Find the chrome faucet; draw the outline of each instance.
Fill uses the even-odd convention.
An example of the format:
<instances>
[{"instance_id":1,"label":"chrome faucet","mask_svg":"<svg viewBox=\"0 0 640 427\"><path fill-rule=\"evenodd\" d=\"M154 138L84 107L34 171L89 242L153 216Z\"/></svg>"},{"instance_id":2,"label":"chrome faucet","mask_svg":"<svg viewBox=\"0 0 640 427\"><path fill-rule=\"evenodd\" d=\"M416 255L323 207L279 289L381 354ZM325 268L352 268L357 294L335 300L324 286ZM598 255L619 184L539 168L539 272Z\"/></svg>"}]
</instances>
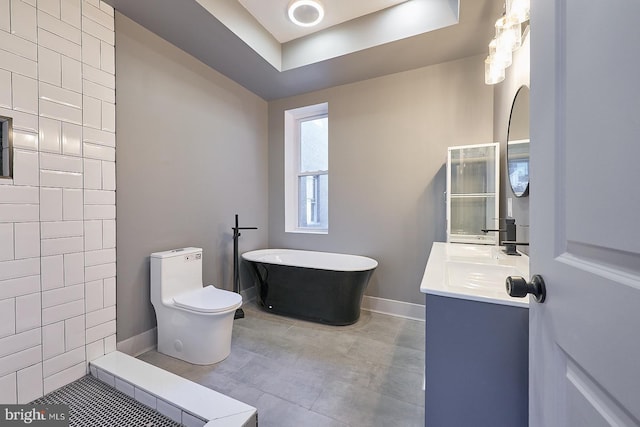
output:
<instances>
[{"instance_id":1,"label":"chrome faucet","mask_svg":"<svg viewBox=\"0 0 640 427\"><path fill-rule=\"evenodd\" d=\"M516 249L516 245L528 245L528 243L517 242L516 235L516 226L514 218L505 218L506 229L484 229L480 230L484 233L491 232L502 232L506 233L506 240L501 241L500 245L505 247L504 252L505 254L515 256L520 256Z\"/></svg>"}]
</instances>

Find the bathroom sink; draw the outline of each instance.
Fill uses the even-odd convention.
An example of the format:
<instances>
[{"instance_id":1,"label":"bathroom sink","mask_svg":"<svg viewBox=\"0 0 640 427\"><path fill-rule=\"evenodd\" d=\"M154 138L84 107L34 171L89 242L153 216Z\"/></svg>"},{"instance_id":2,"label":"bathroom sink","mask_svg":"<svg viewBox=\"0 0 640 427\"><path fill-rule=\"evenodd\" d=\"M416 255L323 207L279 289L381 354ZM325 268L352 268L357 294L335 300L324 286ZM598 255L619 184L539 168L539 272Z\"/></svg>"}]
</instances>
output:
<instances>
[{"instance_id":1,"label":"bathroom sink","mask_svg":"<svg viewBox=\"0 0 640 427\"><path fill-rule=\"evenodd\" d=\"M500 304L528 307L528 298L514 298L509 296L506 290L505 283L507 276L521 276L529 280L529 259L527 255L513 256L507 255L503 252L502 247L496 246L435 242L432 247L420 288L423 293Z\"/></svg>"},{"instance_id":2,"label":"bathroom sink","mask_svg":"<svg viewBox=\"0 0 640 427\"><path fill-rule=\"evenodd\" d=\"M503 295L505 292L505 280L507 276L519 276L523 274L513 266L494 264L487 264L471 262L445 261L445 278L446 286L452 289L458 289L472 291L479 291L488 294L496 294Z\"/></svg>"},{"instance_id":3,"label":"bathroom sink","mask_svg":"<svg viewBox=\"0 0 640 427\"><path fill-rule=\"evenodd\" d=\"M489 259L495 256L495 247L490 246L468 245L456 244L458 245L448 245L446 248L446 254L449 259L467 259L471 260L478 259Z\"/></svg>"}]
</instances>

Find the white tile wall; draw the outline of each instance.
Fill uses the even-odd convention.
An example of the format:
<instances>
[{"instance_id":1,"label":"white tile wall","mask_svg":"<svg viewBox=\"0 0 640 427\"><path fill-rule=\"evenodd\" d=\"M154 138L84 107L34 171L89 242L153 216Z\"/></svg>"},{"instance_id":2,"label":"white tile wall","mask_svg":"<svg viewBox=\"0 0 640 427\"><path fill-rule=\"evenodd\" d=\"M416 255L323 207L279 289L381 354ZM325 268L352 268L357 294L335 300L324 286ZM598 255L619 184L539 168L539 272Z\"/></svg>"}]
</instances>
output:
<instances>
[{"instance_id":1,"label":"white tile wall","mask_svg":"<svg viewBox=\"0 0 640 427\"><path fill-rule=\"evenodd\" d=\"M49 359L65 352L65 330L63 321L51 324L42 327L42 335L43 355L44 359Z\"/></svg>"},{"instance_id":2,"label":"white tile wall","mask_svg":"<svg viewBox=\"0 0 640 427\"><path fill-rule=\"evenodd\" d=\"M95 280L97 281L86 282L86 298L85 296L86 313L101 309L104 305L104 293L103 280Z\"/></svg>"},{"instance_id":3,"label":"white tile wall","mask_svg":"<svg viewBox=\"0 0 640 427\"><path fill-rule=\"evenodd\" d=\"M0 223L0 261L13 260L14 258L14 225L11 223Z\"/></svg>"},{"instance_id":4,"label":"white tile wall","mask_svg":"<svg viewBox=\"0 0 640 427\"><path fill-rule=\"evenodd\" d=\"M41 275L42 289L43 291L57 288L64 286L64 258L62 255L41 257Z\"/></svg>"},{"instance_id":5,"label":"white tile wall","mask_svg":"<svg viewBox=\"0 0 640 427\"><path fill-rule=\"evenodd\" d=\"M39 132L40 142L40 151L48 151L57 153L61 153L61 123L58 121L45 118L40 118L40 128Z\"/></svg>"},{"instance_id":6,"label":"white tile wall","mask_svg":"<svg viewBox=\"0 0 640 427\"><path fill-rule=\"evenodd\" d=\"M33 133L23 132L18 130L14 128L13 138L14 137L13 143L14 147L26 149L31 150L38 150L38 135Z\"/></svg>"},{"instance_id":7,"label":"white tile wall","mask_svg":"<svg viewBox=\"0 0 640 427\"><path fill-rule=\"evenodd\" d=\"M15 299L11 298L10 299L0 300L0 338L11 335L15 335Z\"/></svg>"},{"instance_id":8,"label":"white tile wall","mask_svg":"<svg viewBox=\"0 0 640 427\"><path fill-rule=\"evenodd\" d=\"M78 28L82 27L81 26L81 0L61 0L61 19L65 22Z\"/></svg>"},{"instance_id":9,"label":"white tile wall","mask_svg":"<svg viewBox=\"0 0 640 427\"><path fill-rule=\"evenodd\" d=\"M27 403L43 395L42 368L42 364L38 362L38 364L28 367L17 372L17 383L18 403Z\"/></svg>"},{"instance_id":10,"label":"white tile wall","mask_svg":"<svg viewBox=\"0 0 640 427\"><path fill-rule=\"evenodd\" d=\"M67 351L80 347L83 347L85 343L85 316L79 316L74 318L68 319L64 321L65 329L65 339L64 344Z\"/></svg>"},{"instance_id":11,"label":"white tile wall","mask_svg":"<svg viewBox=\"0 0 640 427\"><path fill-rule=\"evenodd\" d=\"M55 17L60 18L60 0L46 0L44 1L40 1L38 5L38 9L47 13ZM42 21L42 13L38 13L38 19Z\"/></svg>"},{"instance_id":12,"label":"white tile wall","mask_svg":"<svg viewBox=\"0 0 640 427\"><path fill-rule=\"evenodd\" d=\"M7 32L10 32L10 0L0 0L0 30Z\"/></svg>"},{"instance_id":13,"label":"white tile wall","mask_svg":"<svg viewBox=\"0 0 640 427\"><path fill-rule=\"evenodd\" d=\"M80 126L69 123L62 123L62 150L64 154L74 156L82 156L82 127Z\"/></svg>"},{"instance_id":14,"label":"white tile wall","mask_svg":"<svg viewBox=\"0 0 640 427\"><path fill-rule=\"evenodd\" d=\"M102 163L98 160L84 159L84 189L102 189Z\"/></svg>"},{"instance_id":15,"label":"white tile wall","mask_svg":"<svg viewBox=\"0 0 640 427\"><path fill-rule=\"evenodd\" d=\"M15 322L16 333L27 331L32 329L39 328L41 324L41 302L40 293L34 293L32 294L22 296L15 299Z\"/></svg>"},{"instance_id":16,"label":"white tile wall","mask_svg":"<svg viewBox=\"0 0 640 427\"><path fill-rule=\"evenodd\" d=\"M15 223L14 227L15 245L15 249L14 253L16 259L31 258L40 256L40 227L39 223L33 222L28 223Z\"/></svg>"},{"instance_id":17,"label":"white tile wall","mask_svg":"<svg viewBox=\"0 0 640 427\"><path fill-rule=\"evenodd\" d=\"M33 133L37 133L39 128L38 121L38 116L36 115L25 113L15 110L0 108L0 114L7 116L13 117L13 123L14 131L19 130L28 132ZM0 49L0 56L2 52Z\"/></svg>"},{"instance_id":18,"label":"white tile wall","mask_svg":"<svg viewBox=\"0 0 640 427\"><path fill-rule=\"evenodd\" d=\"M36 16L36 8L19 0L11 0L11 17L10 21L11 33L31 41L36 42L37 33Z\"/></svg>"},{"instance_id":19,"label":"white tile wall","mask_svg":"<svg viewBox=\"0 0 640 427\"><path fill-rule=\"evenodd\" d=\"M18 149L14 148L13 181L15 185L21 185L38 186L39 182L38 169L38 153L36 152Z\"/></svg>"},{"instance_id":20,"label":"white tile wall","mask_svg":"<svg viewBox=\"0 0 640 427\"><path fill-rule=\"evenodd\" d=\"M0 401L6 404L17 404L17 386L16 373L14 372L0 378ZM0 4L2 4L1 0Z\"/></svg>"},{"instance_id":21,"label":"white tile wall","mask_svg":"<svg viewBox=\"0 0 640 427\"><path fill-rule=\"evenodd\" d=\"M86 356L88 363L102 356L106 353L103 340L99 340L86 344Z\"/></svg>"},{"instance_id":22,"label":"white tile wall","mask_svg":"<svg viewBox=\"0 0 640 427\"><path fill-rule=\"evenodd\" d=\"M84 262L84 258L83 253L79 252L74 253L64 254L64 263L65 285L66 286L83 283L85 281Z\"/></svg>"},{"instance_id":23,"label":"white tile wall","mask_svg":"<svg viewBox=\"0 0 640 427\"><path fill-rule=\"evenodd\" d=\"M38 110L38 89L37 80L32 78L23 76L17 74L12 77L12 93L13 109L33 114L37 114Z\"/></svg>"},{"instance_id":24,"label":"white tile wall","mask_svg":"<svg viewBox=\"0 0 640 427\"><path fill-rule=\"evenodd\" d=\"M116 298L115 259L115 64L113 8L97 0L0 0L0 115L14 117L14 179L0 184L0 404L27 402L79 378L87 372L87 361L115 350L115 310Z\"/></svg>"},{"instance_id":25,"label":"white tile wall","mask_svg":"<svg viewBox=\"0 0 640 427\"><path fill-rule=\"evenodd\" d=\"M0 106L8 108L12 108L12 97L11 72L4 70L0 70Z\"/></svg>"},{"instance_id":26,"label":"white tile wall","mask_svg":"<svg viewBox=\"0 0 640 427\"><path fill-rule=\"evenodd\" d=\"M48 377L44 376L44 388L43 392L46 394L74 381L84 376L87 371L87 362L84 360L80 363Z\"/></svg>"},{"instance_id":27,"label":"white tile wall","mask_svg":"<svg viewBox=\"0 0 640 427\"><path fill-rule=\"evenodd\" d=\"M0 35L0 43L3 47L3 49L23 57L36 61L37 59L37 45L34 43L17 36L15 36L7 32L2 32Z\"/></svg>"},{"instance_id":28,"label":"white tile wall","mask_svg":"<svg viewBox=\"0 0 640 427\"><path fill-rule=\"evenodd\" d=\"M83 194L81 189L68 189L64 188L63 191L63 219L67 221L82 220L84 219L83 206Z\"/></svg>"},{"instance_id":29,"label":"white tile wall","mask_svg":"<svg viewBox=\"0 0 640 427\"><path fill-rule=\"evenodd\" d=\"M46 82L55 85L60 86L62 82L62 59L60 54L44 47L38 47L38 74L40 82Z\"/></svg>"}]
</instances>

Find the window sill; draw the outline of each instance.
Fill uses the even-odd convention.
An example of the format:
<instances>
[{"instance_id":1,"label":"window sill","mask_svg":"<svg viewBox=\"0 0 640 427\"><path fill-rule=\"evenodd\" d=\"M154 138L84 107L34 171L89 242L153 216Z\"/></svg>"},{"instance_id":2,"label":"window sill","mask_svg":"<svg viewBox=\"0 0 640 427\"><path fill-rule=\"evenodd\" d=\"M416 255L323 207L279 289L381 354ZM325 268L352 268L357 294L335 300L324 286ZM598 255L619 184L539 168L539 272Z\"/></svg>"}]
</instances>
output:
<instances>
[{"instance_id":1,"label":"window sill","mask_svg":"<svg viewBox=\"0 0 640 427\"><path fill-rule=\"evenodd\" d=\"M315 229L295 228L297 229L285 230L286 233L313 234L325 235L329 233L327 229Z\"/></svg>"}]
</instances>

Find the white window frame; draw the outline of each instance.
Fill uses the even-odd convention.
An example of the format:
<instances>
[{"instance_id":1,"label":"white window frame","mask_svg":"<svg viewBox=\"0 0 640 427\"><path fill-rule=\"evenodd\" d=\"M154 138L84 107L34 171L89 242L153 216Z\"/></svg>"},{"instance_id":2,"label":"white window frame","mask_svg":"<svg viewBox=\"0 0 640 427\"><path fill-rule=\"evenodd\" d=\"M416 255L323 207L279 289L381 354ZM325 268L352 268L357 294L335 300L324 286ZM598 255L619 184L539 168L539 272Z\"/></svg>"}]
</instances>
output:
<instances>
[{"instance_id":1,"label":"white window frame","mask_svg":"<svg viewBox=\"0 0 640 427\"><path fill-rule=\"evenodd\" d=\"M328 102L314 105L293 109L285 111L284 115L285 123L284 146L285 164L284 177L285 181L284 185L285 193L285 232L317 234L328 234L328 228L308 227L299 227L299 195L298 182L300 177L304 176L324 174L328 176L329 171L300 172L300 122L310 120L317 118L328 117Z\"/></svg>"}]
</instances>

